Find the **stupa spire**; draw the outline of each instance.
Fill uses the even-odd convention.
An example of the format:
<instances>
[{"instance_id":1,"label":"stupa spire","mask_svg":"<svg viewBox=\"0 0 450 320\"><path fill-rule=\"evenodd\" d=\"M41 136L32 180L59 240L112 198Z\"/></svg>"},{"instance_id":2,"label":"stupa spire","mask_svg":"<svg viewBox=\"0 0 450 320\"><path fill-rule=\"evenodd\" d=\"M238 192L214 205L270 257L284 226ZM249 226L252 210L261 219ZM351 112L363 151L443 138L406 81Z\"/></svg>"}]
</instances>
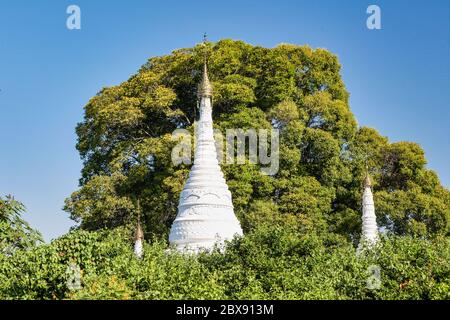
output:
<instances>
[{"instance_id":1,"label":"stupa spire","mask_svg":"<svg viewBox=\"0 0 450 320\"><path fill-rule=\"evenodd\" d=\"M230 240L236 235L242 235L241 226L234 213L231 194L229 190L218 162L213 132L212 109L212 98L213 90L208 75L206 57L203 66L203 76L198 89L198 98L200 102L200 115L196 130L196 141L194 159L194 164L191 169L188 179L180 195L177 217L173 223L169 236L169 242L181 251L195 252L211 249L216 244L221 245L226 240Z\"/></svg>"},{"instance_id":2,"label":"stupa spire","mask_svg":"<svg viewBox=\"0 0 450 320\"><path fill-rule=\"evenodd\" d=\"M205 33L203 37L204 55L203 68L202 79L198 87L198 99L200 100L204 97L208 98L208 97L212 98L213 90L211 89L213 89L208 76L207 61L208 63L207 49L207 45L208 41L207 38L207 34Z\"/></svg>"},{"instance_id":3,"label":"stupa spire","mask_svg":"<svg viewBox=\"0 0 450 320\"><path fill-rule=\"evenodd\" d=\"M366 243L367 245L371 245L375 244L378 240L378 229L376 221L375 208L373 196L372 191L372 182L367 168L366 173L364 179L364 190L362 200L362 232L359 247L361 249L362 244Z\"/></svg>"},{"instance_id":4,"label":"stupa spire","mask_svg":"<svg viewBox=\"0 0 450 320\"><path fill-rule=\"evenodd\" d=\"M206 59L203 66L203 73L201 82L198 88L198 99L202 99L203 97L208 98L212 98L213 93L213 89L208 76L207 64Z\"/></svg>"},{"instance_id":5,"label":"stupa spire","mask_svg":"<svg viewBox=\"0 0 450 320\"><path fill-rule=\"evenodd\" d=\"M368 188L367 187L371 188L372 186L372 182L370 176L370 175L367 170L366 173L364 180L364 188Z\"/></svg>"}]
</instances>

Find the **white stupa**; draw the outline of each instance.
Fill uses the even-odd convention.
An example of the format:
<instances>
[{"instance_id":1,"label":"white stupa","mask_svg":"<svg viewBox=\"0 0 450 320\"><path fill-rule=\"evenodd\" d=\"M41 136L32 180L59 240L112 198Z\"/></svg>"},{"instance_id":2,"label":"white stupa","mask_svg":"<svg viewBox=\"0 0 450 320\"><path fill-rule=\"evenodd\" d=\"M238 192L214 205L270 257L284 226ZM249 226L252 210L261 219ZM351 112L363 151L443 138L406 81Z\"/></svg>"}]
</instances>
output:
<instances>
[{"instance_id":1,"label":"white stupa","mask_svg":"<svg viewBox=\"0 0 450 320\"><path fill-rule=\"evenodd\" d=\"M196 253L202 250L210 250L216 243L220 246L227 240L231 240L234 236L243 234L240 224L234 213L231 194L229 190L218 162L213 132L212 111L212 87L208 78L206 62L205 61L202 81L198 89L198 98L200 102L200 115L196 131L196 142L194 160L188 179L180 195L177 215L169 233L169 242L175 245L177 250Z\"/></svg>"},{"instance_id":2,"label":"white stupa","mask_svg":"<svg viewBox=\"0 0 450 320\"><path fill-rule=\"evenodd\" d=\"M143 255L143 246L144 234L140 224L140 220L138 218L137 228L136 226L135 236L134 241L135 239L134 248L134 254L135 254L137 258L141 259Z\"/></svg>"},{"instance_id":3,"label":"white stupa","mask_svg":"<svg viewBox=\"0 0 450 320\"><path fill-rule=\"evenodd\" d=\"M364 190L362 202L362 232L360 241L359 246L359 251L362 247L362 244L365 244L369 246L373 245L379 240L378 233L378 229L376 221L375 209L372 191L371 189L372 185L370 177L367 172L364 182Z\"/></svg>"}]
</instances>

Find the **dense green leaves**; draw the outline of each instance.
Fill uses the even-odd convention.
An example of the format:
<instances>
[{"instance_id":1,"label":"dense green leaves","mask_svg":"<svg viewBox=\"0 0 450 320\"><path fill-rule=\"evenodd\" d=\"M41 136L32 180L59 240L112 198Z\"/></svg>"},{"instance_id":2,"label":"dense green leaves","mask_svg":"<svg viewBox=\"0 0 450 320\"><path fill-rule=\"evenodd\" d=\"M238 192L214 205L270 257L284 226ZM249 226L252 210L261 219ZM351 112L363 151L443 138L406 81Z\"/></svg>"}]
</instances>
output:
<instances>
[{"instance_id":1,"label":"dense green leaves","mask_svg":"<svg viewBox=\"0 0 450 320\"><path fill-rule=\"evenodd\" d=\"M175 299L448 299L450 286L450 249L448 238L437 238L433 240L421 240L408 237L395 237L383 239L381 245L363 256L357 256L353 247L343 238L330 234L326 237L309 232L286 226L259 226L245 236L230 243L224 253L217 252L196 256L184 256L167 249L167 244L155 240L144 245L145 254L141 261L133 255L131 242L127 232L117 229L113 232L93 232L79 231L73 232L51 243L28 251L18 252L12 258L0 260L0 298L15 299ZM81 287L75 288L70 287L71 275L68 271L71 265L79 266ZM375 267L381 275L374 280L372 271Z\"/></svg>"},{"instance_id":2,"label":"dense green leaves","mask_svg":"<svg viewBox=\"0 0 450 320\"><path fill-rule=\"evenodd\" d=\"M413 234L429 237L450 232L449 191L441 186L437 176L426 168L423 150L417 144L404 142L391 143L371 128L358 128L348 104L348 95L340 75L340 66L336 56L325 50L287 44L283 44L271 49L252 46L241 41L223 40L216 43L177 50L169 55L151 58L132 78L117 86L103 89L85 106L85 120L77 126L78 142L77 147L84 162L80 187L66 202L65 210L84 228L92 230L130 224L134 219L126 219L134 212L129 199L140 199L143 209L146 234L165 237L176 214L177 201L188 171L186 166L173 166L170 156L174 142L169 138L174 129L181 128L192 130L196 114L196 90L205 53L209 55L208 62L209 74L214 86L214 124L225 134L227 129L265 129L276 128L280 130L279 171L268 178L261 172L259 164L224 165L223 169L232 192L235 209L243 224L249 227L255 225L244 217L252 216L250 209L263 202L269 203L274 212L321 229L326 228L356 241L360 226L357 218L360 210L361 182L367 164L374 178L380 226L398 235Z\"/></svg>"}]
</instances>

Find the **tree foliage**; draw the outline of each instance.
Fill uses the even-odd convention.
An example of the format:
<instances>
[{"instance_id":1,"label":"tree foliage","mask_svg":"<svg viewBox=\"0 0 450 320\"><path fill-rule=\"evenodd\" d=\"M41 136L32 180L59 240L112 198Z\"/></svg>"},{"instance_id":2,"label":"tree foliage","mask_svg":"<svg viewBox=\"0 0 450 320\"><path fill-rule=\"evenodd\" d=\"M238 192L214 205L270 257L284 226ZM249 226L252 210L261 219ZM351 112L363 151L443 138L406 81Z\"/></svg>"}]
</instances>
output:
<instances>
[{"instance_id":1,"label":"tree foliage","mask_svg":"<svg viewBox=\"0 0 450 320\"><path fill-rule=\"evenodd\" d=\"M178 198L188 173L188 166L173 166L170 156L173 145L171 134L177 128L192 129L196 114L196 87L200 80L204 53L208 53L209 74L215 88L213 115L216 127L225 130L231 128L276 128L280 130L280 168L276 175L267 176L260 171L260 164L224 165L223 169L233 196L235 211L247 232L263 219L261 210L267 205L272 213L263 216L280 224L287 222L298 224L298 228L315 229L341 234L354 241L358 240L361 184L366 164L373 176L379 226L396 235L413 235L428 237L448 234L450 223L450 192L441 185L435 173L427 169L423 151L418 144L406 142L391 143L374 129L363 127L359 128L348 104L348 94L340 75L340 65L336 56L326 50L288 44L283 44L271 49L250 45L240 41L222 40L216 43L177 50L169 55L151 58L128 80L116 86L103 89L85 105L85 119L77 126L78 142L77 147L84 162L79 190L66 200L65 208L84 230L93 230L106 227L111 228L132 223L135 210L132 199L139 198L142 208L146 236L165 237L176 214Z\"/></svg>"},{"instance_id":2,"label":"tree foliage","mask_svg":"<svg viewBox=\"0 0 450 320\"><path fill-rule=\"evenodd\" d=\"M119 227L112 231L74 231L52 242L27 251L18 251L12 258L0 260L0 299L7 299L449 299L450 285L450 247L448 237L438 237L432 240L396 236L382 239L381 245L362 257L358 257L353 246L341 237L330 234L325 237L309 232L300 232L295 227L261 226L254 229L244 237L230 242L224 254L218 251L197 256L185 256L167 248L167 243L154 239L144 244L145 253L142 261L134 256L128 232ZM74 289L68 285L71 275L67 268L74 264L80 267L80 287ZM373 266L380 269L380 275L377 286L370 287Z\"/></svg>"}]
</instances>

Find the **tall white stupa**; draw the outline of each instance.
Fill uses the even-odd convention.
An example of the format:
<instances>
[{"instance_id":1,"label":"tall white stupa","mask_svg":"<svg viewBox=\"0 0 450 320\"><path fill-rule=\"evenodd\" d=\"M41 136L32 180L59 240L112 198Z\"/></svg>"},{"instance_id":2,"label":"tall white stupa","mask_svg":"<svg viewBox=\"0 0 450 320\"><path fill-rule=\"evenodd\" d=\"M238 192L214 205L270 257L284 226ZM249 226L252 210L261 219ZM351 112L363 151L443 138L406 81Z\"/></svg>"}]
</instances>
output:
<instances>
[{"instance_id":1,"label":"tall white stupa","mask_svg":"<svg viewBox=\"0 0 450 320\"><path fill-rule=\"evenodd\" d=\"M378 229L376 221L375 209L373 196L371 188L372 188L372 183L370 177L367 172L364 181L364 189L362 201L362 232L358 250L361 250L363 245L365 244L369 246L373 245L379 240L378 233Z\"/></svg>"},{"instance_id":2,"label":"tall white stupa","mask_svg":"<svg viewBox=\"0 0 450 320\"><path fill-rule=\"evenodd\" d=\"M200 102L200 115L196 130L196 142L194 158L194 164L191 169L188 179L180 195L177 215L169 233L169 242L175 245L179 251L196 253L200 251L212 249L215 244L223 245L225 240L231 240L234 236L243 234L240 224L234 213L231 194L229 190L218 162L213 132L212 109L212 101L213 89L208 77L206 60L203 70L203 78L198 89L198 98Z\"/></svg>"}]
</instances>

